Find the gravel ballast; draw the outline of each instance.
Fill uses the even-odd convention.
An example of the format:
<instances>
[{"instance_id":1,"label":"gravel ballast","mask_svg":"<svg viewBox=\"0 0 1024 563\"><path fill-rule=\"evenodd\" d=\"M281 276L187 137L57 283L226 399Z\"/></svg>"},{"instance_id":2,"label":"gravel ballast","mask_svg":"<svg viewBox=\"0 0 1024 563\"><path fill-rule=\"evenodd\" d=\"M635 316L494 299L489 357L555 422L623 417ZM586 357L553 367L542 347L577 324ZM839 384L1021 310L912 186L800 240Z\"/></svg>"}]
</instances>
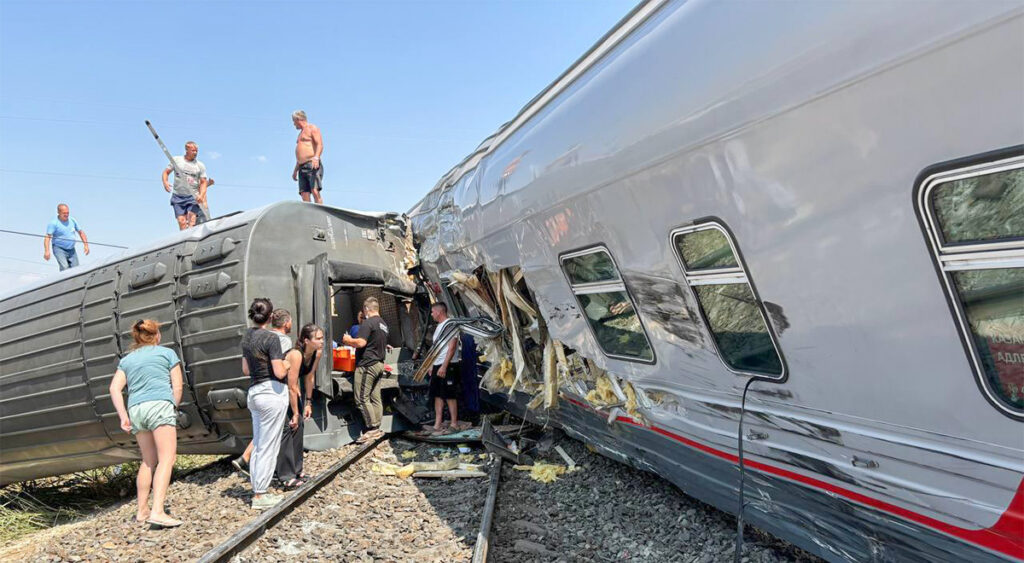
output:
<instances>
[{"instance_id":1,"label":"gravel ballast","mask_svg":"<svg viewBox=\"0 0 1024 563\"><path fill-rule=\"evenodd\" d=\"M490 561L514 563L541 561L677 561L707 563L733 560L736 521L734 517L689 497L663 479L608 459L587 449L581 442L563 437L556 441L582 469L562 476L556 481L546 484L532 480L528 472L515 470L507 462L504 466L491 538ZM815 561L819 559L789 544L749 528L743 554L745 562ZM542 456L547 463L564 464L559 455L553 451Z\"/></svg>"},{"instance_id":2,"label":"gravel ballast","mask_svg":"<svg viewBox=\"0 0 1024 563\"><path fill-rule=\"evenodd\" d=\"M713 562L732 560L736 519L685 495L667 481L592 453L583 444L558 433L556 440L582 469L541 484L505 462L490 539L489 562L578 561L662 561ZM375 461L399 465L458 453L453 448L394 439L385 441L331 481L232 560L237 562L314 560L323 561L471 561L488 484L488 478L440 479L400 478L371 471ZM249 508L249 481L224 463L173 482L168 495L169 512L187 523L174 530L154 530L133 522L134 501L82 521L45 531L0 551L0 561L194 561L259 515ZM766 534L748 531L744 562L819 561L815 557ZM356 448L350 445L340 449L306 453L306 471L315 475ZM564 463L554 449L540 457L548 463Z\"/></svg>"}]
</instances>

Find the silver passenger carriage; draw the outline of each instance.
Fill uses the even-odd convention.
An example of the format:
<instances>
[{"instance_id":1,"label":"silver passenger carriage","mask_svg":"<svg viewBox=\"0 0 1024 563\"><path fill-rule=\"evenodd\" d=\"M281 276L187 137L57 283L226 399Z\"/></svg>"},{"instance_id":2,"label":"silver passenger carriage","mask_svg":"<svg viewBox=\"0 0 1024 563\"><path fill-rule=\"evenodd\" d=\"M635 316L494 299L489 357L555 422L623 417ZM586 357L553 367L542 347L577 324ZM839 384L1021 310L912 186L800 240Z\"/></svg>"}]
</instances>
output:
<instances>
[{"instance_id":1,"label":"silver passenger carriage","mask_svg":"<svg viewBox=\"0 0 1024 563\"><path fill-rule=\"evenodd\" d=\"M699 499L735 514L740 503L738 457L745 455L745 517L759 527L833 561L980 561L1024 559L1024 32L1024 3L1015 2L728 2L651 0L643 3L519 113L448 174L410 211L425 273L436 282L472 275L531 297L540 319L522 333L541 331L533 350L544 346L544 333L565 346L567 369L557 371L558 406L531 408L615 459L658 473ZM443 295L457 309L481 313L474 290L458 282ZM516 392L496 395L517 409L530 399Z\"/></svg>"}]
</instances>

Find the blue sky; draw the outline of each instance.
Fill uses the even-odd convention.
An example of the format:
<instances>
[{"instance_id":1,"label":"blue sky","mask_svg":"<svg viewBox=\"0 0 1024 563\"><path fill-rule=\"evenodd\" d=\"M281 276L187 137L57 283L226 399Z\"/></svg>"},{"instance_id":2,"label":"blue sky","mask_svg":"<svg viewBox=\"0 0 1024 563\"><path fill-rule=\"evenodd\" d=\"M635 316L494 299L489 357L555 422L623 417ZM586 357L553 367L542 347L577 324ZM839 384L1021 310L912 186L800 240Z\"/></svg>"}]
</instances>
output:
<instances>
[{"instance_id":1,"label":"blue sky","mask_svg":"<svg viewBox=\"0 0 1024 563\"><path fill-rule=\"evenodd\" d=\"M408 210L441 176L555 78L631 9L637 0L328 2L247 1L172 2L0 0L0 229L43 234L59 200L67 203L91 241L130 246L172 234L177 228L159 177L167 162L143 124L149 118L174 154L181 154L185 140L198 141L201 159L217 183L209 194L214 215L298 197L291 178L295 133L289 117L292 110L303 108L324 133L325 203L364 210ZM43 262L41 239L0 233L0 292L56 274L56 262ZM83 266L121 250L95 246Z\"/></svg>"}]
</instances>

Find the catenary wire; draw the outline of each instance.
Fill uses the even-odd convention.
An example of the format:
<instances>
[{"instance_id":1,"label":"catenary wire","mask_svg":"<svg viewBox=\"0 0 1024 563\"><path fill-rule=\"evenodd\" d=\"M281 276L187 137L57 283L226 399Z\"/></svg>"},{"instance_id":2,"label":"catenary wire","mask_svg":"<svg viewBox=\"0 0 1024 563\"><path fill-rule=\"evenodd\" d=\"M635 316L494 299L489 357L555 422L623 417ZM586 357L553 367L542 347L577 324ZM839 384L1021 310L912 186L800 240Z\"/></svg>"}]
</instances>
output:
<instances>
[{"instance_id":1,"label":"catenary wire","mask_svg":"<svg viewBox=\"0 0 1024 563\"><path fill-rule=\"evenodd\" d=\"M0 168L0 173L10 173L36 175L75 177L128 181L137 182L154 183L158 181L157 177L151 178L138 178L108 175L56 172ZM215 187L258 189L277 191L294 191L295 188L287 187L244 184L236 184L216 182ZM332 191L347 193L374 194L379 192L367 190L332 189Z\"/></svg>"},{"instance_id":2,"label":"catenary wire","mask_svg":"<svg viewBox=\"0 0 1024 563\"><path fill-rule=\"evenodd\" d=\"M0 229L0 233L12 234L40 238L44 238L48 235L41 235L37 234L4 229ZM126 246L103 243L89 241L88 244L91 245L108 247L122 249L130 248ZM50 236L52 240L69 240L77 242L79 240L70 238Z\"/></svg>"}]
</instances>

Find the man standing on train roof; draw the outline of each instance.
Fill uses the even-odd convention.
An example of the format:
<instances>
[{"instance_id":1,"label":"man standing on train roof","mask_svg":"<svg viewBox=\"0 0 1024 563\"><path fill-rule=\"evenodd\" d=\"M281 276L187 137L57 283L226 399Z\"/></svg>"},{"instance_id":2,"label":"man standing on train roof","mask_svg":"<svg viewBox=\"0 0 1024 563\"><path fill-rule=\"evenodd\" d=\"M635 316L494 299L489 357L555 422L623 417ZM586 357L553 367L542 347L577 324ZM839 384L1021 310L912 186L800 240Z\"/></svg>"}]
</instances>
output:
<instances>
[{"instance_id":1,"label":"man standing on train roof","mask_svg":"<svg viewBox=\"0 0 1024 563\"><path fill-rule=\"evenodd\" d=\"M193 141L188 141L185 145L185 155L173 157L174 164L164 169L162 176L162 181L165 191L172 193L170 203L173 209L180 230L184 230L195 225L198 214L203 212L202 206L206 205L206 194L208 183L205 165L197 159L198 145ZM173 192L171 186L168 182L169 175L173 170L174 174Z\"/></svg>"},{"instance_id":2,"label":"man standing on train roof","mask_svg":"<svg viewBox=\"0 0 1024 563\"><path fill-rule=\"evenodd\" d=\"M52 254L56 258L60 271L79 265L77 254L75 248L75 232L79 235L83 243L84 254L89 255L90 249L86 234L81 229L76 220L70 217L69 205L60 202L57 207L57 216L48 223L44 240L44 259L49 261L51 256L51 239L52 241Z\"/></svg>"},{"instance_id":3,"label":"man standing on train roof","mask_svg":"<svg viewBox=\"0 0 1024 563\"><path fill-rule=\"evenodd\" d=\"M305 112L300 109L292 113L292 121L294 126L299 132L295 151L296 157L296 162L293 172L292 179L298 181L299 194L303 201L310 202L310 194L317 205L323 203L320 193L322 189L323 167L321 160L323 149L323 142L320 130L317 126L308 122Z\"/></svg>"},{"instance_id":4,"label":"man standing on train roof","mask_svg":"<svg viewBox=\"0 0 1024 563\"><path fill-rule=\"evenodd\" d=\"M364 419L365 431L356 442L361 443L381 437L384 433L379 429L383 412L381 396L380 381L386 372L385 357L389 332L388 328L379 315L379 303L376 298L370 297L364 301L363 308L365 318L360 325L358 336L354 338L345 332L342 337L343 344L357 348L356 361L356 369L354 377L355 402Z\"/></svg>"}]
</instances>

